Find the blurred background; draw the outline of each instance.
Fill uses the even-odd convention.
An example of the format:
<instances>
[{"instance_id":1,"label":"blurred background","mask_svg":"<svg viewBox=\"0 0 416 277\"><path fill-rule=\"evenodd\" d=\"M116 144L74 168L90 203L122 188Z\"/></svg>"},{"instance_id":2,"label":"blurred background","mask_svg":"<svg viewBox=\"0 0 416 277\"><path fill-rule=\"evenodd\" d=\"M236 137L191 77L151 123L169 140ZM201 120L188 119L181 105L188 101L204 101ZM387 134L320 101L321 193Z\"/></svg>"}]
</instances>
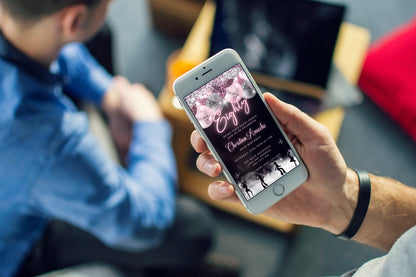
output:
<instances>
[{"instance_id":1,"label":"blurred background","mask_svg":"<svg viewBox=\"0 0 416 277\"><path fill-rule=\"evenodd\" d=\"M234 214L212 207L218 222L218 232L213 254L232 258L241 264L241 277L298 276L318 276L339 275L359 266L370 259L384 254L380 251L352 242L337 239L325 231L307 227L297 227L287 231L281 231L250 220L246 220ZM158 0L121 0L112 2L108 22L113 32L113 41L115 72L125 76L132 82L141 82L147 86L159 97L167 81L166 63L169 56L177 49L183 46L193 21L204 1L196 0ZM346 106L337 135L337 143L349 166L355 168L361 168L377 174L393 177L409 185L415 186L416 174L414 167L416 163L416 151L415 142L381 109L357 89L362 97L352 105ZM343 21L365 28L370 34L369 43L373 43L388 32L412 19L416 12L416 0L399 0L395 1L381 0L353 0L347 1L324 1L344 5L346 9ZM177 17L169 17L159 12L173 3L174 6L187 5L186 12L178 12Z\"/></svg>"}]
</instances>

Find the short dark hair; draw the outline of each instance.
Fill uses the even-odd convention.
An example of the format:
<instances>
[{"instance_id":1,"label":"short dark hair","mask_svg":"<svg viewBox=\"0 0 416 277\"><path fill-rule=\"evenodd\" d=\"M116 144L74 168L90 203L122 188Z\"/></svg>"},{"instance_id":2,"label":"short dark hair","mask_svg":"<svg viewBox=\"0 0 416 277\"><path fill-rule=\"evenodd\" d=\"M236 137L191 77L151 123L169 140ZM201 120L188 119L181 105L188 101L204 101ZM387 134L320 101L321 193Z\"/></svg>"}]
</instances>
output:
<instances>
[{"instance_id":1,"label":"short dark hair","mask_svg":"<svg viewBox=\"0 0 416 277\"><path fill-rule=\"evenodd\" d=\"M69 6L80 4L85 4L90 8L104 0L1 0L2 6L13 16L21 20L28 21L36 20L41 18L45 16L51 15L60 10Z\"/></svg>"}]
</instances>

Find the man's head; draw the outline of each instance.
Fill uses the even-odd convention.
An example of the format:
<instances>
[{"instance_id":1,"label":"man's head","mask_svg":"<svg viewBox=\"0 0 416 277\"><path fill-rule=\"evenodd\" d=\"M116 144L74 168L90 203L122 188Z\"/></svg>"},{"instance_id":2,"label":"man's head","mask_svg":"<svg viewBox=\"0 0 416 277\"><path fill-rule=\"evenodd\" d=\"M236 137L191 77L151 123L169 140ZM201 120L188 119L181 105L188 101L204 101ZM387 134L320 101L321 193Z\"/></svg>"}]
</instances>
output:
<instances>
[{"instance_id":1,"label":"man's head","mask_svg":"<svg viewBox=\"0 0 416 277\"><path fill-rule=\"evenodd\" d=\"M51 15L65 8L76 5L81 4L85 4L88 8L92 8L103 0L2 0L3 7L7 9L12 16L17 19L23 21L36 21L45 16Z\"/></svg>"},{"instance_id":2,"label":"man's head","mask_svg":"<svg viewBox=\"0 0 416 277\"><path fill-rule=\"evenodd\" d=\"M17 28L11 28L13 33L17 30L37 30L36 35L44 38L49 37L58 44L63 45L69 42L76 41L84 41L91 37L102 25L105 19L109 3L113 0L0 0L2 4L4 18L7 18L8 22L12 21ZM2 30L7 24L2 20Z\"/></svg>"}]
</instances>

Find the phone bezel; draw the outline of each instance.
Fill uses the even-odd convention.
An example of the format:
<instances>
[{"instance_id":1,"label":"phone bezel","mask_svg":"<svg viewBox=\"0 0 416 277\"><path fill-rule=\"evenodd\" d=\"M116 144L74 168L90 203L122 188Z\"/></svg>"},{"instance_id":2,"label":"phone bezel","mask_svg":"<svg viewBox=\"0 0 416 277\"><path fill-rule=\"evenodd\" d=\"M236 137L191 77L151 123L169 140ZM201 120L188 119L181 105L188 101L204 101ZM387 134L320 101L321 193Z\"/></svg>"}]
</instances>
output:
<instances>
[{"instance_id":1,"label":"phone bezel","mask_svg":"<svg viewBox=\"0 0 416 277\"><path fill-rule=\"evenodd\" d=\"M271 111L263 97L261 91L241 59L237 53L231 49L225 49L203 62L180 77L174 82L173 87L176 96L196 129L205 141L211 152L221 165L224 174L230 183L232 183L238 196L246 208L250 213L257 214L262 212L286 196L300 185L305 182L308 176L307 170L303 162L276 118ZM240 64L258 94L269 112L300 163L299 165L249 200L247 200L234 180L207 136L183 98L221 74L236 64ZM278 184L284 185L284 193L281 195L274 194L273 189Z\"/></svg>"}]
</instances>

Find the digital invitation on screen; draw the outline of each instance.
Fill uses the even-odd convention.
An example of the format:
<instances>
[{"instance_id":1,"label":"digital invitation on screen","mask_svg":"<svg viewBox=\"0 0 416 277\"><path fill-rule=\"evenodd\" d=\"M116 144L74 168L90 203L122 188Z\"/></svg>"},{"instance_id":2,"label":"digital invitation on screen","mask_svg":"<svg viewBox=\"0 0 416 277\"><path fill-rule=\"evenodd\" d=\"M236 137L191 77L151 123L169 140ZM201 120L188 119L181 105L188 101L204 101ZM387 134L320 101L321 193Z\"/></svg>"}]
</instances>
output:
<instances>
[{"instance_id":1,"label":"digital invitation on screen","mask_svg":"<svg viewBox=\"0 0 416 277\"><path fill-rule=\"evenodd\" d=\"M287 143L270 114L266 111L263 103L241 66L237 64L198 89L185 97L185 100L213 145L246 199L250 199L289 172L299 164L299 162Z\"/></svg>"}]
</instances>

